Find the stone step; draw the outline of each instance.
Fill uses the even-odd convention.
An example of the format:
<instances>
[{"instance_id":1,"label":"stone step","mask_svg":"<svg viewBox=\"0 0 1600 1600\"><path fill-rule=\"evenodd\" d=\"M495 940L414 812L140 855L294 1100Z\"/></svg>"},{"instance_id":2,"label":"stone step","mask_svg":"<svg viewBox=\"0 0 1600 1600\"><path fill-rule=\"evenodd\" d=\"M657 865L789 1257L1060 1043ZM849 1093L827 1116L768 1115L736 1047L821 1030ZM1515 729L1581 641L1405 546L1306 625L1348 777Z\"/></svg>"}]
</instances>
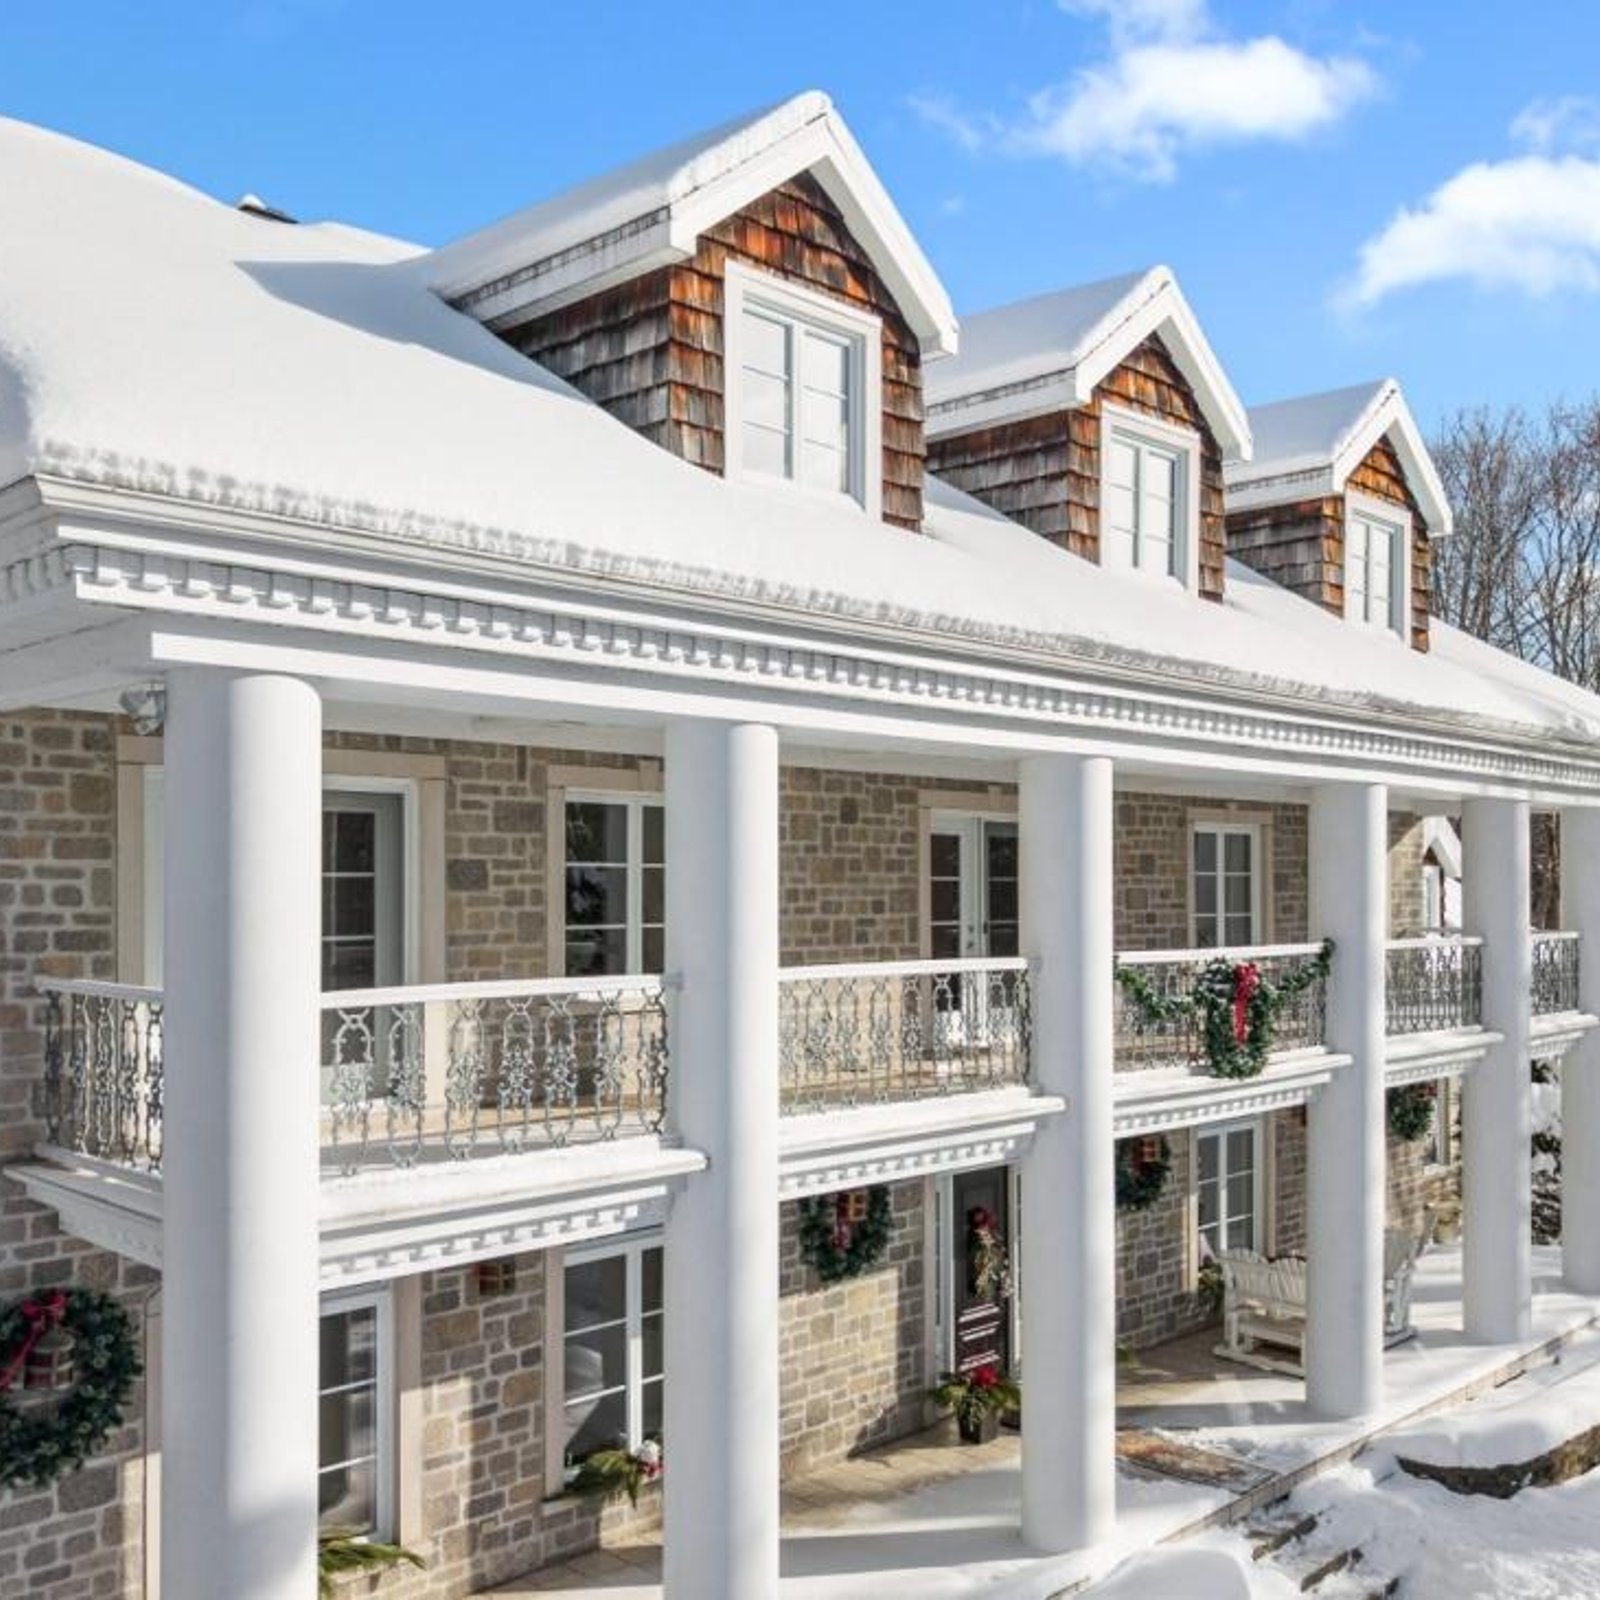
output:
<instances>
[{"instance_id":1,"label":"stone step","mask_svg":"<svg viewBox=\"0 0 1600 1600\"><path fill-rule=\"evenodd\" d=\"M1268 1559L1288 1545L1303 1539L1316 1529L1318 1520L1315 1514L1290 1510L1284 1502L1280 1502L1278 1508L1268 1507L1264 1513L1245 1524L1244 1534L1250 1545L1253 1559L1258 1562Z\"/></svg>"},{"instance_id":2,"label":"stone step","mask_svg":"<svg viewBox=\"0 0 1600 1600\"><path fill-rule=\"evenodd\" d=\"M1399 1576L1387 1576L1352 1565L1330 1576L1316 1585L1311 1592L1316 1600L1389 1600L1398 1594L1400 1587Z\"/></svg>"},{"instance_id":3,"label":"stone step","mask_svg":"<svg viewBox=\"0 0 1600 1600\"><path fill-rule=\"evenodd\" d=\"M1274 1558L1274 1566L1306 1593L1325 1594L1325 1590L1318 1587L1336 1574L1341 1574L1358 1559L1360 1552L1353 1548L1311 1544L1304 1541L1298 1541L1283 1548Z\"/></svg>"}]
</instances>

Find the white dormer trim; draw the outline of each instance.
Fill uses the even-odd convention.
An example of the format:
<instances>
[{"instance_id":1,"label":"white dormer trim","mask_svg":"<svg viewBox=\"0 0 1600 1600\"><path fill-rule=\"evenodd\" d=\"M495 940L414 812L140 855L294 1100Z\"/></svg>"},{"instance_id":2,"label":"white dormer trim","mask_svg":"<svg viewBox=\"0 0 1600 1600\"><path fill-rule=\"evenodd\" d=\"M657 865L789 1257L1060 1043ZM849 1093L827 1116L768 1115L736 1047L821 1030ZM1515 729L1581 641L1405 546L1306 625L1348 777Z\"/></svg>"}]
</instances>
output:
<instances>
[{"instance_id":1,"label":"white dormer trim","mask_svg":"<svg viewBox=\"0 0 1600 1600\"><path fill-rule=\"evenodd\" d=\"M1101 407L1099 496L1099 564L1107 569L1126 572L1154 581L1176 582L1190 594L1199 593L1200 505L1203 479L1200 440L1197 432L1132 409L1107 403ZM1105 505L1111 441L1119 435L1139 443L1149 443L1171 452L1178 458L1177 488L1180 510L1175 527L1177 549L1175 574L1149 573L1117 560L1108 560Z\"/></svg>"},{"instance_id":2,"label":"white dormer trim","mask_svg":"<svg viewBox=\"0 0 1600 1600\"><path fill-rule=\"evenodd\" d=\"M1042 354L1035 372L1022 371L1008 381L983 390L945 395L928 407L927 430L930 438L945 437L1088 404L1098 386L1149 337L1159 335L1171 358L1190 385L1225 458L1248 461L1253 447L1248 415L1170 269L1160 265L1145 273L1122 299L1092 326L1063 358Z\"/></svg>"},{"instance_id":3,"label":"white dormer trim","mask_svg":"<svg viewBox=\"0 0 1600 1600\"><path fill-rule=\"evenodd\" d=\"M1349 551L1348 528L1351 515L1356 513L1374 523L1394 529L1397 536L1391 559L1391 626L1385 630L1373 626L1371 632L1391 635L1409 647L1412 628L1412 575L1414 519L1405 506L1358 491L1346 489L1343 496L1344 526L1346 531L1343 581L1345 600L1344 618L1355 625L1366 626L1365 620L1354 616L1352 590L1348 576Z\"/></svg>"},{"instance_id":4,"label":"white dormer trim","mask_svg":"<svg viewBox=\"0 0 1600 1600\"><path fill-rule=\"evenodd\" d=\"M1368 403L1326 452L1283 459L1227 464L1226 470L1228 510L1243 510L1344 493L1348 478L1380 440L1387 437L1402 466L1429 536L1446 537L1453 531L1453 515L1444 486L1398 382L1391 378L1376 387Z\"/></svg>"},{"instance_id":5,"label":"white dormer trim","mask_svg":"<svg viewBox=\"0 0 1600 1600\"><path fill-rule=\"evenodd\" d=\"M661 267L693 258L702 233L800 173L811 173L836 204L928 355L953 354L958 344L958 323L944 287L838 112L825 94L809 93L729 131L726 137L671 169L631 185L615 204L597 203L587 218L591 225L551 222L548 206L540 206L434 253L430 285L445 298L491 327L502 330Z\"/></svg>"}]
</instances>

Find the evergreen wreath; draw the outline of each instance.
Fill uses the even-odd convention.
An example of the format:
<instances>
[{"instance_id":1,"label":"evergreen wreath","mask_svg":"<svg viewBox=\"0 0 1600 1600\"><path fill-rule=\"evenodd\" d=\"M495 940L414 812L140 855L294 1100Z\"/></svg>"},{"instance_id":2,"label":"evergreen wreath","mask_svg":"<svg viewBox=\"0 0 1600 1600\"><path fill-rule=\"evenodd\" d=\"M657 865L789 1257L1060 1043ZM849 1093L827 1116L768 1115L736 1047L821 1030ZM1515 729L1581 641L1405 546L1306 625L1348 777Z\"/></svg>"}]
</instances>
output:
<instances>
[{"instance_id":1,"label":"evergreen wreath","mask_svg":"<svg viewBox=\"0 0 1600 1600\"><path fill-rule=\"evenodd\" d=\"M1432 1129L1436 1102L1436 1087L1431 1081L1389 1089L1387 1096L1387 1120L1389 1133L1399 1141L1416 1142L1426 1137Z\"/></svg>"},{"instance_id":2,"label":"evergreen wreath","mask_svg":"<svg viewBox=\"0 0 1600 1600\"><path fill-rule=\"evenodd\" d=\"M865 1203L852 1198L863 1191L846 1191L803 1199L799 1204L799 1234L802 1254L826 1285L859 1276L878 1262L887 1247L892 1225L890 1191L887 1185L873 1185L865 1191Z\"/></svg>"},{"instance_id":3,"label":"evergreen wreath","mask_svg":"<svg viewBox=\"0 0 1600 1600\"><path fill-rule=\"evenodd\" d=\"M1237 1079L1258 1077L1270 1054L1280 1014L1289 1002L1326 977L1331 969L1334 941L1325 938L1316 954L1269 979L1256 962L1234 962L1218 957L1203 967L1187 994L1170 995L1159 992L1137 968L1117 967L1116 980L1138 1014L1140 1027L1194 1016L1199 1018L1202 1047L1209 1070L1216 1076Z\"/></svg>"},{"instance_id":4,"label":"evergreen wreath","mask_svg":"<svg viewBox=\"0 0 1600 1600\"><path fill-rule=\"evenodd\" d=\"M121 1424L127 1399L141 1367L128 1313L113 1298L98 1291L74 1288L45 1291L9 1306L0 1316L0 1487L41 1487L77 1467ZM70 1336L73 1382L56 1405L19 1408L12 1389L36 1343L56 1328Z\"/></svg>"},{"instance_id":5,"label":"evergreen wreath","mask_svg":"<svg viewBox=\"0 0 1600 1600\"><path fill-rule=\"evenodd\" d=\"M1137 1137L1118 1141L1115 1153L1116 1203L1118 1211L1139 1212L1150 1209L1164 1192L1172 1162L1171 1146L1164 1135L1155 1138Z\"/></svg>"}]
</instances>

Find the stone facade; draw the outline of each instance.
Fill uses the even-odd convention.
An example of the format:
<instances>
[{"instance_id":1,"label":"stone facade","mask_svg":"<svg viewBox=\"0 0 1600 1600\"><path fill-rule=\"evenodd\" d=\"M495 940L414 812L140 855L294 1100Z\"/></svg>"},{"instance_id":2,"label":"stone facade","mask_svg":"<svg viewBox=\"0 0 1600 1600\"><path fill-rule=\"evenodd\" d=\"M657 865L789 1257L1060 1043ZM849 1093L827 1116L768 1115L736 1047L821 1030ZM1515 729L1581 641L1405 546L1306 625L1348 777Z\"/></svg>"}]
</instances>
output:
<instances>
[{"instance_id":1,"label":"stone facade","mask_svg":"<svg viewBox=\"0 0 1600 1600\"><path fill-rule=\"evenodd\" d=\"M1144 1211L1120 1211L1117 1218L1117 1336L1120 1345L1135 1349L1148 1347L1203 1325L1210 1315L1195 1291L1188 1242L1193 1227L1194 1208L1192 1195L1194 1143L1192 1133L1185 1129L1168 1135L1171 1165L1166 1185L1156 1202Z\"/></svg>"},{"instance_id":2,"label":"stone facade","mask_svg":"<svg viewBox=\"0 0 1600 1600\"><path fill-rule=\"evenodd\" d=\"M922 1181L892 1185L893 1221L889 1244L879 1265L855 1279L823 1287L800 1251L797 1204L785 1203L780 1211L780 1367L781 1372L780 1437L784 1474L818 1467L916 1430L925 1423L928 1356L926 1344L926 1213Z\"/></svg>"}]
</instances>

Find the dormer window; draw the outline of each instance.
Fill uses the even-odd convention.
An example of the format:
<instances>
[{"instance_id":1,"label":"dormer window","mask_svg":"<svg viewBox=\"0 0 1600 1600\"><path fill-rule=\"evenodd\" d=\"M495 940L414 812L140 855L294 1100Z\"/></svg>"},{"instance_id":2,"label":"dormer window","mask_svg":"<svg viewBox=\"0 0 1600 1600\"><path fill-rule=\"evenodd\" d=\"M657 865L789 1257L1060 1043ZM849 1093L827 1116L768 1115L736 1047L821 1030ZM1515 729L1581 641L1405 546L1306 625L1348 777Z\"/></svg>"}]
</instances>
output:
<instances>
[{"instance_id":1,"label":"dormer window","mask_svg":"<svg viewBox=\"0 0 1600 1600\"><path fill-rule=\"evenodd\" d=\"M1398 509L1347 496L1345 520L1345 561L1344 582L1346 619L1362 627L1404 635L1408 625L1407 608L1409 520Z\"/></svg>"},{"instance_id":2,"label":"dormer window","mask_svg":"<svg viewBox=\"0 0 1600 1600\"><path fill-rule=\"evenodd\" d=\"M823 496L848 496L876 516L881 504L881 327L878 319L826 297L730 263L725 276L725 458L727 475L752 481L783 482Z\"/></svg>"},{"instance_id":3,"label":"dormer window","mask_svg":"<svg viewBox=\"0 0 1600 1600\"><path fill-rule=\"evenodd\" d=\"M1192 432L1110 405L1103 407L1100 524L1100 565L1174 579L1188 589L1195 586L1198 557L1198 440Z\"/></svg>"}]
</instances>

